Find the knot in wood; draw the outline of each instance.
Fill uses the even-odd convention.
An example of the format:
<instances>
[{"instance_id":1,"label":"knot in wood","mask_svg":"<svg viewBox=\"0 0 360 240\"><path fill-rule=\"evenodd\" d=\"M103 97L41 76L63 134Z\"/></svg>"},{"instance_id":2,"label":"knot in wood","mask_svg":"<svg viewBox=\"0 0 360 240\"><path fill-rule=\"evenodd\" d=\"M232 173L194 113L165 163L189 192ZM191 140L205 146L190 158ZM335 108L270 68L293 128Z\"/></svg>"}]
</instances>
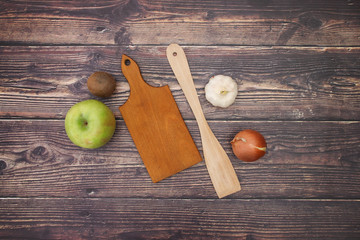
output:
<instances>
[{"instance_id":1,"label":"knot in wood","mask_svg":"<svg viewBox=\"0 0 360 240\"><path fill-rule=\"evenodd\" d=\"M120 45L130 45L131 43L130 37L125 27L122 27L119 31L115 33L115 35L114 40L115 44Z\"/></svg>"},{"instance_id":2,"label":"knot in wood","mask_svg":"<svg viewBox=\"0 0 360 240\"><path fill-rule=\"evenodd\" d=\"M68 89L73 93L77 95L82 93L86 91L88 91L87 86L87 78L82 78L80 79L74 83L68 86Z\"/></svg>"},{"instance_id":3,"label":"knot in wood","mask_svg":"<svg viewBox=\"0 0 360 240\"><path fill-rule=\"evenodd\" d=\"M89 61L91 64L92 65L98 65L99 63L103 57L101 53L97 52L93 52L88 55Z\"/></svg>"},{"instance_id":4,"label":"knot in wood","mask_svg":"<svg viewBox=\"0 0 360 240\"><path fill-rule=\"evenodd\" d=\"M35 144L37 145L33 145L26 153L26 161L32 163L42 163L46 162L51 161L55 158L54 154L50 147L46 144Z\"/></svg>"},{"instance_id":5,"label":"knot in wood","mask_svg":"<svg viewBox=\"0 0 360 240\"><path fill-rule=\"evenodd\" d=\"M318 30L323 24L321 20L320 20L311 13L305 13L299 17L299 23L301 24L309 29L314 30Z\"/></svg>"},{"instance_id":6,"label":"knot in wood","mask_svg":"<svg viewBox=\"0 0 360 240\"><path fill-rule=\"evenodd\" d=\"M0 171L6 169L7 165L5 161L1 160L0 161Z\"/></svg>"}]
</instances>

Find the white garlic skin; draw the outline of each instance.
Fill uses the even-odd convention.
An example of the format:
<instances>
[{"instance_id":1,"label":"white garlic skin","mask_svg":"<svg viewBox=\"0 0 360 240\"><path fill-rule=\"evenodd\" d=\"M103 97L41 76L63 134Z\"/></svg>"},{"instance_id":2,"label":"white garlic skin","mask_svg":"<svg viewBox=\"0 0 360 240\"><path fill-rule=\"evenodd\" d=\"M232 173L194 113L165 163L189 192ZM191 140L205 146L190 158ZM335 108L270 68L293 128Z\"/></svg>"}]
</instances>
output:
<instances>
[{"instance_id":1,"label":"white garlic skin","mask_svg":"<svg viewBox=\"0 0 360 240\"><path fill-rule=\"evenodd\" d=\"M207 100L213 105L219 107L225 108L229 106L234 103L235 100L238 92L237 84L231 77L222 75L217 75L209 79L208 83L205 87L205 95Z\"/></svg>"}]
</instances>

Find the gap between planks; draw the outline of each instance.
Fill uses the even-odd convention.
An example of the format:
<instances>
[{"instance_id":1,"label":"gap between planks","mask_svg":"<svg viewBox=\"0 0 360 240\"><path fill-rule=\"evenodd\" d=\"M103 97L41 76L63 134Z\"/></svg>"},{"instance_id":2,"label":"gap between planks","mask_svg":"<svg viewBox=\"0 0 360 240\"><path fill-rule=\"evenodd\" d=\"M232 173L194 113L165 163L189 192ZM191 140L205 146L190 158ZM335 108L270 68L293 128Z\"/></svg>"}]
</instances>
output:
<instances>
[{"instance_id":1,"label":"gap between planks","mask_svg":"<svg viewBox=\"0 0 360 240\"><path fill-rule=\"evenodd\" d=\"M360 44L358 45L318 45L320 44L314 45L278 45L274 44L264 45L266 44L258 45L253 45L245 44L247 45L231 44L211 44L207 45L203 44L181 44L182 47L211 48L227 47L250 48L255 48L259 49L264 48L275 48L292 49L296 49L300 48L304 49L325 48L345 48L343 49L350 48L360 48ZM74 43L64 44L47 44L49 43L44 44L38 43L34 44L30 43L14 42L0 41L0 47L166 47L173 42L169 42L168 44L78 44ZM177 43L177 40L172 41Z\"/></svg>"},{"instance_id":2,"label":"gap between planks","mask_svg":"<svg viewBox=\"0 0 360 240\"><path fill-rule=\"evenodd\" d=\"M228 201L251 202L255 202L253 201L259 202L272 201L277 200L291 202L360 202L360 198L343 198L345 199L338 198L334 199L328 198L320 199L322 198L225 198L221 199L215 198L156 198L146 197L142 198L138 197L134 198L134 197L79 197L11 197L1 196L0 200L80 200L84 199L97 201L105 199L114 200L120 199L133 200L147 200L151 201L155 200L174 201L204 201L208 202L221 201Z\"/></svg>"}]
</instances>

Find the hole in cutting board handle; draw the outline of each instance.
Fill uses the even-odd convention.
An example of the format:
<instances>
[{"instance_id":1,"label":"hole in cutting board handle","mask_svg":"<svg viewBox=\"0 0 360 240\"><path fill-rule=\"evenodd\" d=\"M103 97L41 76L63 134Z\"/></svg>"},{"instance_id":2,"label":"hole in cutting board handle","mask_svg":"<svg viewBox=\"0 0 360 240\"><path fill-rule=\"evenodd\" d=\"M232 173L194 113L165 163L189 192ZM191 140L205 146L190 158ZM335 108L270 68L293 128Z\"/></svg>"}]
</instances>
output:
<instances>
[{"instance_id":1,"label":"hole in cutting board handle","mask_svg":"<svg viewBox=\"0 0 360 240\"><path fill-rule=\"evenodd\" d=\"M128 66L131 64L131 61L128 59L125 60L125 65Z\"/></svg>"},{"instance_id":2,"label":"hole in cutting board handle","mask_svg":"<svg viewBox=\"0 0 360 240\"><path fill-rule=\"evenodd\" d=\"M173 52L173 55L174 57L177 56L177 52Z\"/></svg>"}]
</instances>

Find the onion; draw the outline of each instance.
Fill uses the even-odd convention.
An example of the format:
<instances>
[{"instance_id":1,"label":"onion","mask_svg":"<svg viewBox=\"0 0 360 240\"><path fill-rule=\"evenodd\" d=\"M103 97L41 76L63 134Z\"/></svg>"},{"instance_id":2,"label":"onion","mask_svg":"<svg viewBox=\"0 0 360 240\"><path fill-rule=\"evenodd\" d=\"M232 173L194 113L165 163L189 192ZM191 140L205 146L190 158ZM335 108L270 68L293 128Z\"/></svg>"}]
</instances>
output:
<instances>
[{"instance_id":1,"label":"onion","mask_svg":"<svg viewBox=\"0 0 360 240\"><path fill-rule=\"evenodd\" d=\"M248 162L252 162L257 160L263 156L265 155L267 145L265 140L263 136L258 132L254 130L248 129L238 132L231 142L233 151L237 158L243 161Z\"/></svg>"}]
</instances>

